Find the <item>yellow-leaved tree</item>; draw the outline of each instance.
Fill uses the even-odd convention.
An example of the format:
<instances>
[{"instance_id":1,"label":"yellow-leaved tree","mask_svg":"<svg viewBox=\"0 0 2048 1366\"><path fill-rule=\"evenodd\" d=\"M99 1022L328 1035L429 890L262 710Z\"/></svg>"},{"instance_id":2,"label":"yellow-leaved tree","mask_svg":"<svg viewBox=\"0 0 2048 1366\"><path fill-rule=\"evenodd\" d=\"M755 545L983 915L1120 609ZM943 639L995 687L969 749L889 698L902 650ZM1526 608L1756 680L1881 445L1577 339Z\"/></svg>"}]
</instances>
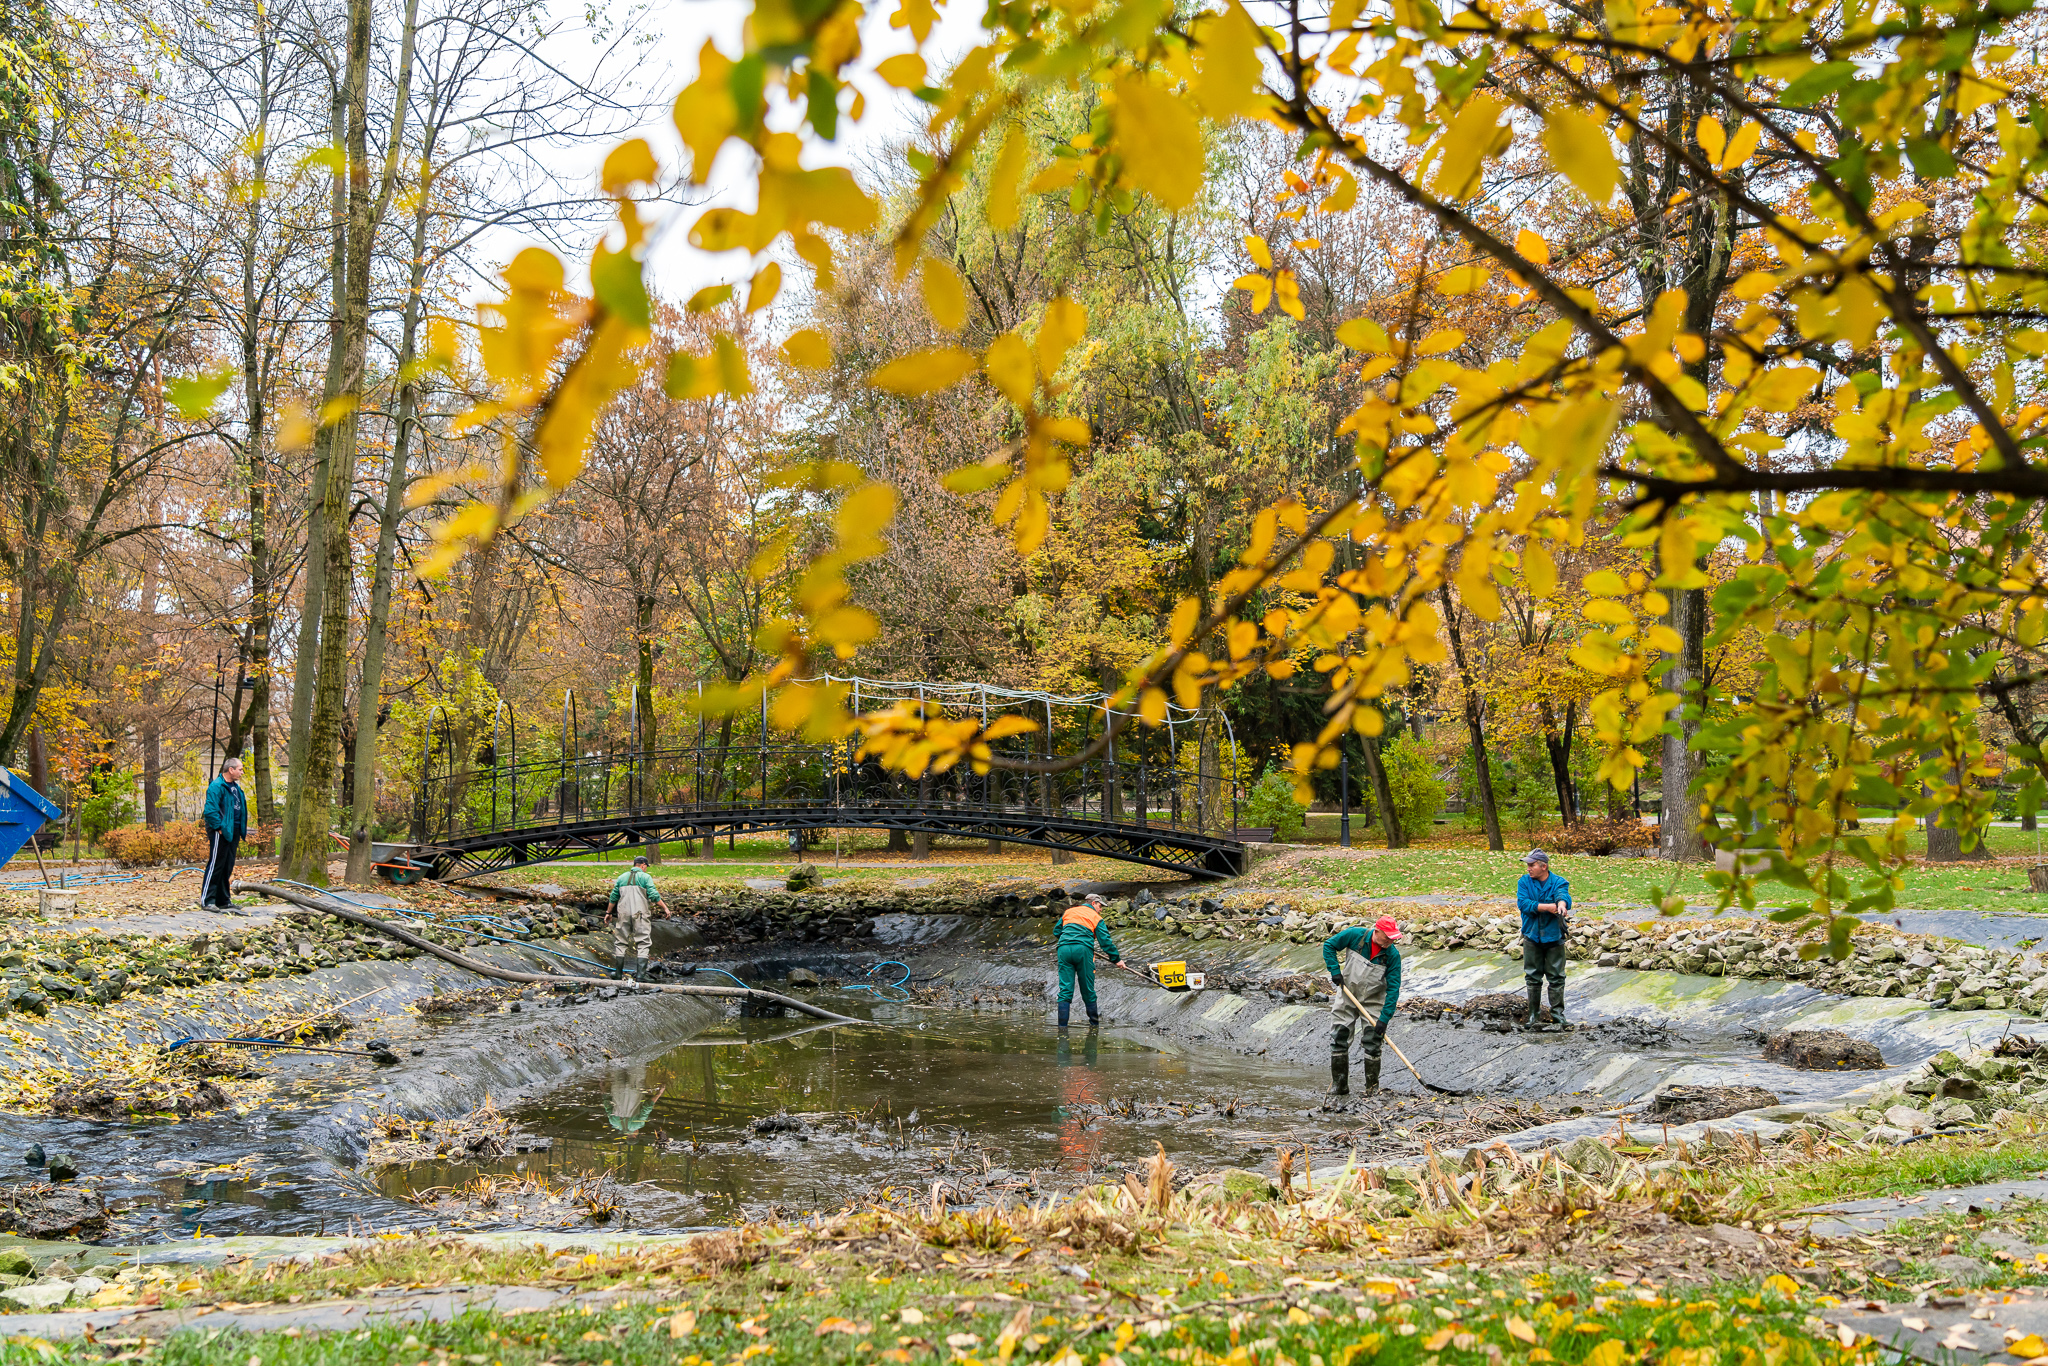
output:
<instances>
[{"instance_id":1,"label":"yellow-leaved tree","mask_svg":"<svg viewBox=\"0 0 2048 1366\"><path fill-rule=\"evenodd\" d=\"M1497 618L1503 573L1539 599L1555 591L1558 561L1601 526L1651 571L1589 577L1572 662L1600 680L1586 706L1607 749L1601 776L1622 787L1662 744L1668 804L1791 890L1789 917L1887 908L1905 825L1848 827L1860 803L1981 822L1984 688L2040 676L2044 628L2033 502L2048 490L2042 455L2044 117L2012 41L2038 24L2024 0L1898 8L1814 0L1611 0L1596 11L1551 2L1343 0L1321 7L1116 0L1008 0L985 8L977 42L942 71L931 51L941 0L875 0L912 45L871 69L922 101L926 123L889 198L810 152L861 118L863 0L756 0L739 52L706 43L673 111L697 184L736 145L749 160L754 208L701 211L686 230L700 248L748 251L754 270L733 295L761 308L797 269L830 292L838 235L884 233L942 337L960 332L961 278L929 242L974 157L993 156L979 211L1000 230L1031 196L1057 195L1106 234L1137 210L1181 214L1208 194L1214 146L1239 121L1264 121L1296 143L1282 216L1307 236L1362 205L1361 184L1434 226L1448 296L1485 291L1504 335L1473 348L1458 327L1351 320L1338 330L1369 385L1339 429L1356 459L1355 493L1317 507L1282 500L1260 512L1239 563L1206 600L1186 599L1123 688L1145 718L1303 657L1327 678L1327 725L1292 755L1299 776L1335 762L1344 732L1379 733L1382 698L1443 657L1442 585L1475 617ZM598 409L625 383L649 314L640 265L649 226L633 195L658 169L638 141L606 162L621 228L592 258L593 298L567 292L563 263L529 250L506 270L507 299L485 312L481 355L498 392L486 415L538 451L538 489L509 437L501 495L446 528L451 553L576 478ZM1066 405L1061 366L1092 326L1079 303L1063 298L985 345L929 344L875 366L870 383L905 397L983 383L1016 410L1015 439L947 478L957 490L1000 489L992 512L1026 554L1040 543L1088 428ZM833 545L810 566L772 640L776 723L821 738L859 726L884 760L916 768L991 761L972 722L925 722L913 710L850 718L839 695L804 681L869 638L875 621L851 596L844 570L881 549L894 494L825 460L790 477L841 494ZM1768 642L1748 699L1710 710L1691 667L1710 635L1741 630ZM670 368L672 394L740 393L753 383L738 344L724 337ZM1303 314L1301 282L1254 236L1232 274L1254 309ZM1087 103L1087 130L1047 146L1019 114L1056 86ZM792 364L830 364L827 338L802 330L782 348ZM1742 561L1705 602L1710 553Z\"/></svg>"}]
</instances>

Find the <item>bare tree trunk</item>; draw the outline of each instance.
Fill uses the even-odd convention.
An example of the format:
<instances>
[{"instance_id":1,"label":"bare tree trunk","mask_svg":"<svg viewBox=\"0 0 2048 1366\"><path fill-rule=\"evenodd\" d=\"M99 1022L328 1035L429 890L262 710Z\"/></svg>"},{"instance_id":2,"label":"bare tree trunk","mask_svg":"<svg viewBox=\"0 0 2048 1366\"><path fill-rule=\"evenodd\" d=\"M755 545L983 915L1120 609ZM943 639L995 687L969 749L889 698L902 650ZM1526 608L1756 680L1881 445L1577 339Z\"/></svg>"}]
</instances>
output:
<instances>
[{"instance_id":1,"label":"bare tree trunk","mask_svg":"<svg viewBox=\"0 0 2048 1366\"><path fill-rule=\"evenodd\" d=\"M1703 705L1704 648L1707 620L1706 592L1703 588L1676 589L1670 593L1670 624L1681 643L1663 679L1665 688L1681 697L1679 709L1665 735L1662 756L1663 813L1660 834L1660 858L1677 861L1698 861L1707 855L1693 792L1696 768L1690 744L1699 727L1699 710Z\"/></svg>"},{"instance_id":2,"label":"bare tree trunk","mask_svg":"<svg viewBox=\"0 0 2048 1366\"><path fill-rule=\"evenodd\" d=\"M352 759L353 791L348 825L350 841L345 877L350 884L367 885L372 881L371 826L375 803L375 760L381 713L381 680L387 636L398 526L403 514L411 441L416 422L418 385L407 377L401 383L396 426L382 505L356 707L357 725ZM427 251L426 237L432 202L431 183L421 186L414 218L411 277L403 316L398 374L409 376L417 351L418 328L422 320Z\"/></svg>"},{"instance_id":3,"label":"bare tree trunk","mask_svg":"<svg viewBox=\"0 0 2048 1366\"><path fill-rule=\"evenodd\" d=\"M1558 798L1561 823L1568 827L1578 823L1580 819L1575 791L1570 772L1570 755L1576 718L1576 702L1567 705L1560 728L1557 718L1549 702L1545 701L1539 707L1544 733L1543 738Z\"/></svg>"},{"instance_id":4,"label":"bare tree trunk","mask_svg":"<svg viewBox=\"0 0 2048 1366\"><path fill-rule=\"evenodd\" d=\"M1372 783L1381 827L1389 849L1405 848L1408 844L1408 837L1402 826L1382 759L1379 736L1363 736L1363 747L1369 776Z\"/></svg>"},{"instance_id":5,"label":"bare tree trunk","mask_svg":"<svg viewBox=\"0 0 2048 1366\"><path fill-rule=\"evenodd\" d=\"M1446 582L1440 586L1440 599L1456 666L1459 672L1464 698L1464 713L1474 758L1474 769L1482 818L1490 851L1504 851L1504 841L1491 778L1491 764L1486 741L1483 704L1475 675L1463 651L1458 612Z\"/></svg>"},{"instance_id":6,"label":"bare tree trunk","mask_svg":"<svg viewBox=\"0 0 2048 1366\"><path fill-rule=\"evenodd\" d=\"M279 847L279 876L299 877L295 851L299 841L298 827L305 802L308 744L327 577L315 560L326 541L326 492L339 426L324 424L316 431L314 468L308 494L307 557L304 567L299 628L295 648L293 692L288 736L286 796ZM344 334L342 323L347 292L347 187L342 177L334 177L331 207L333 217L329 254L331 324L322 396L323 410L344 392ZM345 81L334 82L330 122L334 143L341 145L346 137L348 88Z\"/></svg>"},{"instance_id":7,"label":"bare tree trunk","mask_svg":"<svg viewBox=\"0 0 2048 1366\"><path fill-rule=\"evenodd\" d=\"M296 871L279 873L325 886L326 849L344 703L353 561L349 522L367 358L370 280L375 233L394 186L400 133L406 113L417 0L408 0L392 114L391 143L383 158L381 185L373 187L368 145L369 83L372 29L371 0L350 0L348 11L348 64L344 83L347 131L346 248L346 292L340 324L343 344L340 392L357 402L335 425L325 488L324 550L318 570L325 575L319 661L305 757L306 778L301 793L301 813L285 856Z\"/></svg>"},{"instance_id":8,"label":"bare tree trunk","mask_svg":"<svg viewBox=\"0 0 2048 1366\"><path fill-rule=\"evenodd\" d=\"M654 677L654 643L652 639L655 603L652 593L643 593L636 598L636 631L639 734L633 738L641 753L642 801L649 801L657 780L652 771L658 736L658 719L655 712L653 695ZM643 851L653 865L659 865L662 860L660 840L650 837L643 845Z\"/></svg>"}]
</instances>

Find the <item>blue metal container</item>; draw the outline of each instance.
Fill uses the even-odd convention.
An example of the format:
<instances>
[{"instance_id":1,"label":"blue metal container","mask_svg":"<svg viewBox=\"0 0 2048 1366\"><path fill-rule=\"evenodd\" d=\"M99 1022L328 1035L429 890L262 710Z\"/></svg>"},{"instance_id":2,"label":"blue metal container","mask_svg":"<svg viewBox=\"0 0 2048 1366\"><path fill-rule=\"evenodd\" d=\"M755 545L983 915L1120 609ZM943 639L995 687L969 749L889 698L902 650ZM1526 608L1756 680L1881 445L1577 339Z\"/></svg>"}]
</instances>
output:
<instances>
[{"instance_id":1,"label":"blue metal container","mask_svg":"<svg viewBox=\"0 0 2048 1366\"><path fill-rule=\"evenodd\" d=\"M5 768L0 768L0 864L4 864L48 821L60 818L63 812L29 784L27 779Z\"/></svg>"}]
</instances>

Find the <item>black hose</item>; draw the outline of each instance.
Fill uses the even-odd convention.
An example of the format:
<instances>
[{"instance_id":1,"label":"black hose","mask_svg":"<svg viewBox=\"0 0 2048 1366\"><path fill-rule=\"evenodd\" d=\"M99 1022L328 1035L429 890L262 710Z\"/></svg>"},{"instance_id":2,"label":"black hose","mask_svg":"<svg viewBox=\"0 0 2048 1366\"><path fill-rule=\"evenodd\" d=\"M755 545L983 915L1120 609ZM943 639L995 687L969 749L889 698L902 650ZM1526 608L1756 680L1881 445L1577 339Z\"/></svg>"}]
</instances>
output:
<instances>
[{"instance_id":1,"label":"black hose","mask_svg":"<svg viewBox=\"0 0 2048 1366\"><path fill-rule=\"evenodd\" d=\"M612 986L628 989L625 983L612 980L523 972L504 969L470 958L395 925L373 918L328 896L311 896L268 883L236 882L232 890L257 893L357 924L482 976L517 983L598 987ZM732 999L741 998L780 1005L815 1018L841 1024L867 1025L875 1022L844 1016L784 995L760 989L648 983L636 983L632 990Z\"/></svg>"}]
</instances>

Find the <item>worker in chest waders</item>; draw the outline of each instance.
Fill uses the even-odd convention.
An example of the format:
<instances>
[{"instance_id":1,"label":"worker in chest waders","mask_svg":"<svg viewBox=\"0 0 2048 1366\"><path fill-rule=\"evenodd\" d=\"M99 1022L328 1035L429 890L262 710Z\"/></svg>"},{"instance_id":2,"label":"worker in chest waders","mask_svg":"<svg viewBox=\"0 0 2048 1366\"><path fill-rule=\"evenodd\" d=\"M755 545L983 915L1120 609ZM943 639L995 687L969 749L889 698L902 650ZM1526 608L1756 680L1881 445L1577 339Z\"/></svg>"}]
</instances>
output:
<instances>
[{"instance_id":1,"label":"worker in chest waders","mask_svg":"<svg viewBox=\"0 0 2048 1366\"><path fill-rule=\"evenodd\" d=\"M618 877L611 890L607 916L613 920L614 949L617 960L616 977L632 977L637 980L645 974L651 946L652 907L661 903L661 896L648 871L649 859L642 855L635 857L632 868Z\"/></svg>"},{"instance_id":2,"label":"worker in chest waders","mask_svg":"<svg viewBox=\"0 0 2048 1366\"><path fill-rule=\"evenodd\" d=\"M1396 943L1402 935L1392 917L1382 917L1370 928L1359 926L1343 930L1323 941L1322 952L1326 967L1338 990L1331 1010L1334 1018L1330 1059L1333 1096L1349 1095L1349 1054L1355 1026L1359 1029L1363 1064L1362 1093L1370 1094L1378 1090L1385 1033L1397 1006L1401 985L1401 955Z\"/></svg>"},{"instance_id":3,"label":"worker in chest waders","mask_svg":"<svg viewBox=\"0 0 2048 1366\"><path fill-rule=\"evenodd\" d=\"M1564 998L1565 973L1568 956L1567 943L1573 906L1568 881L1552 873L1546 852L1533 849L1525 858L1526 873L1518 880L1517 897L1521 918L1527 1009L1523 1027L1530 1030L1539 1028L1542 990L1548 983L1551 1020L1558 1029L1569 1031Z\"/></svg>"},{"instance_id":4,"label":"worker in chest waders","mask_svg":"<svg viewBox=\"0 0 2048 1366\"><path fill-rule=\"evenodd\" d=\"M1099 896L1092 895L1063 912L1057 942L1058 983L1058 1024L1068 1028L1072 1001L1077 981L1091 1028L1100 1024L1093 972L1094 953L1098 943L1112 963L1119 962L1121 956L1103 920L1104 901Z\"/></svg>"}]
</instances>

